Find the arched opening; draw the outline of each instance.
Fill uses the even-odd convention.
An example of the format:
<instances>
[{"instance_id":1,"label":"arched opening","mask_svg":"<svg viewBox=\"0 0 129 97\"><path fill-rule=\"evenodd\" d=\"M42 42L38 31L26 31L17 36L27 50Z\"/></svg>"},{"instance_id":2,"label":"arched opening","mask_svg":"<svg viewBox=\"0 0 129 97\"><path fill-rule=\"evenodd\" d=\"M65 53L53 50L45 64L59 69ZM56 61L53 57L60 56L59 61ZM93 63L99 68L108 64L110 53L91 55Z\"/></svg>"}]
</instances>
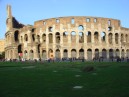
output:
<instances>
[{"instance_id":1,"label":"arched opening","mask_svg":"<svg viewBox=\"0 0 129 97\"><path fill-rule=\"evenodd\" d=\"M75 49L72 49L71 52L71 58L76 58L76 56L77 54Z\"/></svg>"},{"instance_id":2,"label":"arched opening","mask_svg":"<svg viewBox=\"0 0 129 97\"><path fill-rule=\"evenodd\" d=\"M120 57L120 53L119 49L116 49L116 58Z\"/></svg>"},{"instance_id":3,"label":"arched opening","mask_svg":"<svg viewBox=\"0 0 129 97\"><path fill-rule=\"evenodd\" d=\"M121 56L121 58L124 58L125 56L124 50L125 51L126 50L122 49Z\"/></svg>"},{"instance_id":4,"label":"arched opening","mask_svg":"<svg viewBox=\"0 0 129 97\"><path fill-rule=\"evenodd\" d=\"M56 37L56 43L60 43L60 34L61 33L57 32L56 33L55 39Z\"/></svg>"},{"instance_id":5,"label":"arched opening","mask_svg":"<svg viewBox=\"0 0 129 97\"><path fill-rule=\"evenodd\" d=\"M87 60L92 60L92 49L88 49L87 52Z\"/></svg>"},{"instance_id":6,"label":"arched opening","mask_svg":"<svg viewBox=\"0 0 129 97\"><path fill-rule=\"evenodd\" d=\"M94 40L97 44L99 41L99 36L98 32L95 32L94 35Z\"/></svg>"},{"instance_id":7,"label":"arched opening","mask_svg":"<svg viewBox=\"0 0 129 97\"><path fill-rule=\"evenodd\" d=\"M40 42L40 35L37 35L37 41Z\"/></svg>"},{"instance_id":8,"label":"arched opening","mask_svg":"<svg viewBox=\"0 0 129 97\"><path fill-rule=\"evenodd\" d=\"M121 34L121 42L124 42L124 36L125 35Z\"/></svg>"},{"instance_id":9,"label":"arched opening","mask_svg":"<svg viewBox=\"0 0 129 97\"><path fill-rule=\"evenodd\" d=\"M73 17L71 20L71 24L74 24L75 22Z\"/></svg>"},{"instance_id":10,"label":"arched opening","mask_svg":"<svg viewBox=\"0 0 129 97\"><path fill-rule=\"evenodd\" d=\"M83 32L79 32L79 43L84 43L84 36Z\"/></svg>"},{"instance_id":11,"label":"arched opening","mask_svg":"<svg viewBox=\"0 0 129 97\"><path fill-rule=\"evenodd\" d=\"M29 56L30 60L33 60L34 58L34 54L33 50L30 50Z\"/></svg>"},{"instance_id":12,"label":"arched opening","mask_svg":"<svg viewBox=\"0 0 129 97\"><path fill-rule=\"evenodd\" d=\"M27 59L28 54L26 49L24 52L24 58Z\"/></svg>"},{"instance_id":13,"label":"arched opening","mask_svg":"<svg viewBox=\"0 0 129 97\"><path fill-rule=\"evenodd\" d=\"M128 35L126 33L125 40L127 44L128 42Z\"/></svg>"},{"instance_id":14,"label":"arched opening","mask_svg":"<svg viewBox=\"0 0 129 97\"><path fill-rule=\"evenodd\" d=\"M126 57L129 58L129 49L127 49L126 52Z\"/></svg>"},{"instance_id":15,"label":"arched opening","mask_svg":"<svg viewBox=\"0 0 129 97\"><path fill-rule=\"evenodd\" d=\"M53 43L53 34L50 33L49 36L49 43Z\"/></svg>"},{"instance_id":16,"label":"arched opening","mask_svg":"<svg viewBox=\"0 0 129 97\"><path fill-rule=\"evenodd\" d=\"M19 59L21 59L23 55L22 52L22 45L18 45L18 49Z\"/></svg>"},{"instance_id":17,"label":"arched opening","mask_svg":"<svg viewBox=\"0 0 129 97\"><path fill-rule=\"evenodd\" d=\"M115 43L118 44L118 39L119 37L117 32L115 35Z\"/></svg>"},{"instance_id":18,"label":"arched opening","mask_svg":"<svg viewBox=\"0 0 129 97\"><path fill-rule=\"evenodd\" d=\"M68 43L68 32L63 32L63 41L64 43Z\"/></svg>"},{"instance_id":19,"label":"arched opening","mask_svg":"<svg viewBox=\"0 0 129 97\"><path fill-rule=\"evenodd\" d=\"M19 31L17 31L19 30L15 31L14 36L14 38L15 42L19 42Z\"/></svg>"},{"instance_id":20,"label":"arched opening","mask_svg":"<svg viewBox=\"0 0 129 97\"><path fill-rule=\"evenodd\" d=\"M35 34L32 34L32 39L34 43L35 40Z\"/></svg>"},{"instance_id":21,"label":"arched opening","mask_svg":"<svg viewBox=\"0 0 129 97\"><path fill-rule=\"evenodd\" d=\"M87 37L87 43L91 43L91 32L89 31L86 33Z\"/></svg>"},{"instance_id":22,"label":"arched opening","mask_svg":"<svg viewBox=\"0 0 129 97\"><path fill-rule=\"evenodd\" d=\"M112 39L113 39L112 35L113 37L112 33L109 33L108 37L109 39L108 40L109 44L112 44Z\"/></svg>"},{"instance_id":23,"label":"arched opening","mask_svg":"<svg viewBox=\"0 0 129 97\"><path fill-rule=\"evenodd\" d=\"M38 47L38 53L40 53L40 49L41 45L39 43L37 49Z\"/></svg>"},{"instance_id":24,"label":"arched opening","mask_svg":"<svg viewBox=\"0 0 129 97\"><path fill-rule=\"evenodd\" d=\"M58 48L55 53L55 57L56 59L60 59L61 55L60 57L60 50Z\"/></svg>"},{"instance_id":25,"label":"arched opening","mask_svg":"<svg viewBox=\"0 0 129 97\"><path fill-rule=\"evenodd\" d=\"M71 34L71 41L72 43L76 43L76 32L72 31Z\"/></svg>"},{"instance_id":26,"label":"arched opening","mask_svg":"<svg viewBox=\"0 0 129 97\"><path fill-rule=\"evenodd\" d=\"M79 59L84 59L84 49L80 49L79 52Z\"/></svg>"},{"instance_id":27,"label":"arched opening","mask_svg":"<svg viewBox=\"0 0 129 97\"><path fill-rule=\"evenodd\" d=\"M64 58L68 58L68 51L69 50L65 49L63 54L64 56Z\"/></svg>"},{"instance_id":28,"label":"arched opening","mask_svg":"<svg viewBox=\"0 0 129 97\"><path fill-rule=\"evenodd\" d=\"M28 35L26 33L24 36L24 40L27 41L28 41Z\"/></svg>"},{"instance_id":29,"label":"arched opening","mask_svg":"<svg viewBox=\"0 0 129 97\"><path fill-rule=\"evenodd\" d=\"M42 42L45 43L46 43L46 34L43 34L42 37Z\"/></svg>"},{"instance_id":30,"label":"arched opening","mask_svg":"<svg viewBox=\"0 0 129 97\"><path fill-rule=\"evenodd\" d=\"M49 27L48 30L49 32L53 32L53 27Z\"/></svg>"},{"instance_id":31,"label":"arched opening","mask_svg":"<svg viewBox=\"0 0 129 97\"><path fill-rule=\"evenodd\" d=\"M113 55L113 49L109 49L109 57L111 60L114 56Z\"/></svg>"},{"instance_id":32,"label":"arched opening","mask_svg":"<svg viewBox=\"0 0 129 97\"><path fill-rule=\"evenodd\" d=\"M95 49L95 59L99 59L99 49Z\"/></svg>"},{"instance_id":33,"label":"arched opening","mask_svg":"<svg viewBox=\"0 0 129 97\"><path fill-rule=\"evenodd\" d=\"M42 59L45 60L46 60L47 56L46 58L47 54L46 56L46 50L43 50L42 53Z\"/></svg>"},{"instance_id":34,"label":"arched opening","mask_svg":"<svg viewBox=\"0 0 129 97\"><path fill-rule=\"evenodd\" d=\"M101 40L102 42L106 42L106 33L105 32L101 32Z\"/></svg>"},{"instance_id":35,"label":"arched opening","mask_svg":"<svg viewBox=\"0 0 129 97\"><path fill-rule=\"evenodd\" d=\"M50 48L48 54L49 58L53 59L54 55L53 57L53 50L51 49Z\"/></svg>"},{"instance_id":36,"label":"arched opening","mask_svg":"<svg viewBox=\"0 0 129 97\"><path fill-rule=\"evenodd\" d=\"M105 59L107 59L107 51L108 50L104 49L102 51L102 57Z\"/></svg>"},{"instance_id":37,"label":"arched opening","mask_svg":"<svg viewBox=\"0 0 129 97\"><path fill-rule=\"evenodd\" d=\"M78 28L79 31L83 31L84 29L83 25L79 25Z\"/></svg>"}]
</instances>

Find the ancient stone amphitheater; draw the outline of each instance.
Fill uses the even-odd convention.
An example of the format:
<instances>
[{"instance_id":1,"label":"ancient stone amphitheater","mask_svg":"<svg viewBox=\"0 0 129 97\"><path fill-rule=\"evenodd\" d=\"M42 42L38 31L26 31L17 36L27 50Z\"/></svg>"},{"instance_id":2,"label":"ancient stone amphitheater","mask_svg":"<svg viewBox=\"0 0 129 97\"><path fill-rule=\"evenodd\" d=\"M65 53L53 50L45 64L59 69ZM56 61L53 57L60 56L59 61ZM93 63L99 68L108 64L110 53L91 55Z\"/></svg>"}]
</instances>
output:
<instances>
[{"instance_id":1,"label":"ancient stone amphitheater","mask_svg":"<svg viewBox=\"0 0 129 97\"><path fill-rule=\"evenodd\" d=\"M24 59L28 60L39 59L45 60L50 58L53 59L60 59L65 58L63 59L71 58L76 59L76 58L89 60L101 58L105 59L116 58L116 57L125 58L129 57L129 28L125 28L121 26L120 20L108 18L94 17L84 16L80 16L60 17L47 19L36 21L35 20L34 25L25 25L21 24L12 16L11 11L11 7L9 4L7 7L7 20L6 22L7 28L5 36L6 37L5 58L8 59Z\"/></svg>"}]
</instances>

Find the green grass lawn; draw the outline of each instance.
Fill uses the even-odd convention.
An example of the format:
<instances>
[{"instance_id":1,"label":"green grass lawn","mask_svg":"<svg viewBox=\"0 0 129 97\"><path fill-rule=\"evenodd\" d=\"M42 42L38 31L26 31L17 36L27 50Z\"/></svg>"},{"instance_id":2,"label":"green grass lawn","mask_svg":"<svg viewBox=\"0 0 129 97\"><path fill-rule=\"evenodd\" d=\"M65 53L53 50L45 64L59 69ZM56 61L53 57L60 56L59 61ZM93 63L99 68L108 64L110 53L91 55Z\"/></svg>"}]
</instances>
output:
<instances>
[{"instance_id":1,"label":"green grass lawn","mask_svg":"<svg viewBox=\"0 0 129 97\"><path fill-rule=\"evenodd\" d=\"M12 62L0 62L0 97L129 97L129 63L103 62L104 63L94 62L73 62L45 63L38 63ZM82 71L82 69L87 66L92 66L96 69L95 70L90 72L86 72ZM78 89L73 88L76 86L82 86L82 88Z\"/></svg>"}]
</instances>

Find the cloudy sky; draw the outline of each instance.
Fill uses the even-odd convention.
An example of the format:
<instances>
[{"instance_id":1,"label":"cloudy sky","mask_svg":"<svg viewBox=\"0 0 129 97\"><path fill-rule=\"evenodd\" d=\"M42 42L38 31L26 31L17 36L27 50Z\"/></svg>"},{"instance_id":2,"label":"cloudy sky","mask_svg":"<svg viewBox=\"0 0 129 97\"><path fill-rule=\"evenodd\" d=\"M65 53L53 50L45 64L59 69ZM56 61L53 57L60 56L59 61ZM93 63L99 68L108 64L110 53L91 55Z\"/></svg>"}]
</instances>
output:
<instances>
[{"instance_id":1,"label":"cloudy sky","mask_svg":"<svg viewBox=\"0 0 129 97\"><path fill-rule=\"evenodd\" d=\"M21 23L25 24L29 24L33 25L34 21L50 18L56 17L71 16L91 16L104 17L117 19L121 20L121 23L123 27L125 27L129 28L129 0L0 0L0 39L5 37L6 29L5 20L6 22L6 8L7 4L10 4L12 7L12 15Z\"/></svg>"}]
</instances>

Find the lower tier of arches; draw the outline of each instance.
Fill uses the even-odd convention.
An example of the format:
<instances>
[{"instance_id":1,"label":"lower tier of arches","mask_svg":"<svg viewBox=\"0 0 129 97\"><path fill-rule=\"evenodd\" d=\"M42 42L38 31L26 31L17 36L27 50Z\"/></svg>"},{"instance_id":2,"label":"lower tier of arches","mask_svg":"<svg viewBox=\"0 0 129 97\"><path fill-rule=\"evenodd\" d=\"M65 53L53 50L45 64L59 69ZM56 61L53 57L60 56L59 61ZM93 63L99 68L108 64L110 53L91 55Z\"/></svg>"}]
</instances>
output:
<instances>
[{"instance_id":1,"label":"lower tier of arches","mask_svg":"<svg viewBox=\"0 0 129 97\"><path fill-rule=\"evenodd\" d=\"M129 49L120 49L122 50L116 49L100 49L102 50L98 49L78 49L80 50L74 49L69 49L71 50L65 49L58 49L52 50L54 49L41 50L39 51L31 49L32 50L26 50L19 52L17 50L11 49L13 50L9 50L5 51L5 57L7 60L14 59L21 59L30 60L39 59L37 60L42 59L42 60L53 59L60 59L65 58L63 59L72 58L83 59L90 60L102 58L105 59L119 58L129 58Z\"/></svg>"}]
</instances>

